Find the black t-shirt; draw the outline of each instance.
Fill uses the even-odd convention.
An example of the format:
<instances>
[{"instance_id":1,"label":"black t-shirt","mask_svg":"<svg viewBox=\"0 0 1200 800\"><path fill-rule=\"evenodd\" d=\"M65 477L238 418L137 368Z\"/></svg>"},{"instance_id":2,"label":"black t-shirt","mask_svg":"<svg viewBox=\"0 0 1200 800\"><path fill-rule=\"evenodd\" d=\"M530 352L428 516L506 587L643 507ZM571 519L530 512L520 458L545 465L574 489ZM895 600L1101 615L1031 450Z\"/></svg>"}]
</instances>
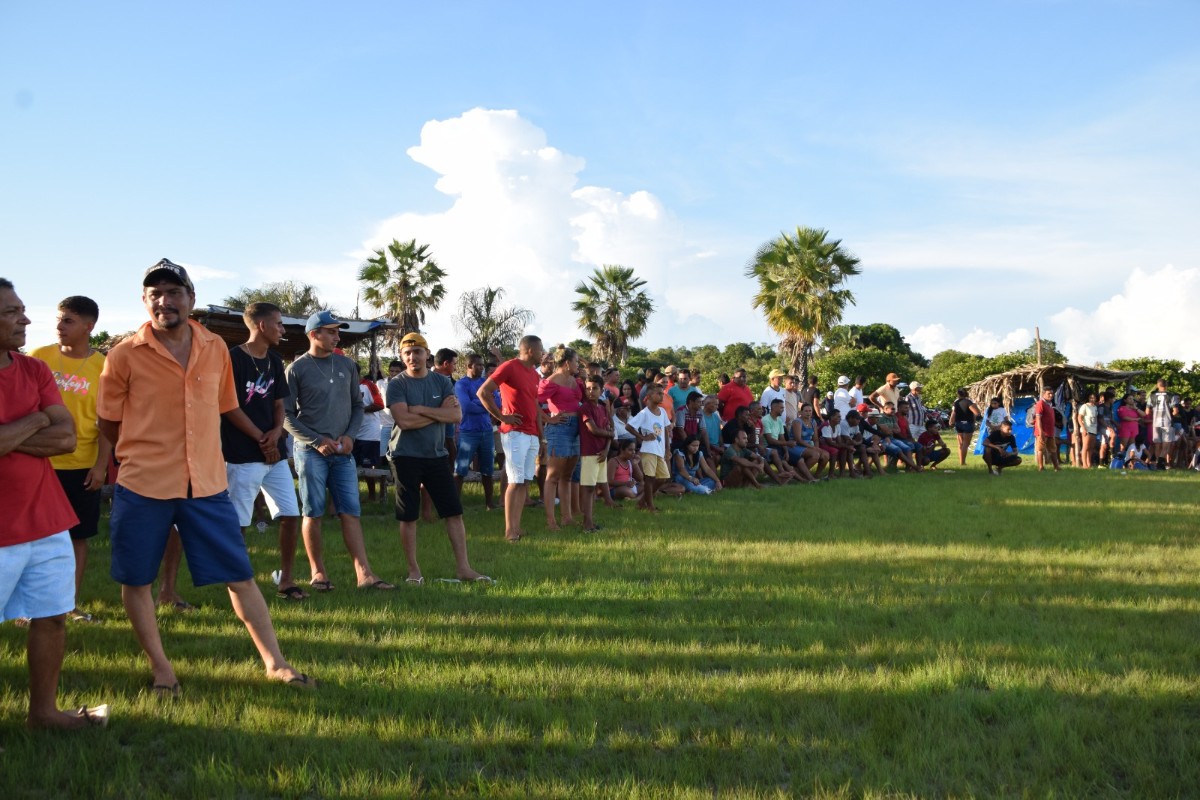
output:
<instances>
[{"instance_id":1,"label":"black t-shirt","mask_svg":"<svg viewBox=\"0 0 1200 800\"><path fill-rule=\"evenodd\" d=\"M282 357L270 350L265 359L255 359L240 346L234 346L230 351L235 388L242 411L264 432L275 426L274 402L289 396ZM222 417L221 428L222 450L226 463L259 463L265 460L257 442L248 437Z\"/></svg>"},{"instance_id":2,"label":"black t-shirt","mask_svg":"<svg viewBox=\"0 0 1200 800\"><path fill-rule=\"evenodd\" d=\"M987 439L989 443L999 447L1002 452L1007 452L1010 445L1014 453L1017 448L1016 438L1012 433L1007 434L1003 433L1001 429L997 429L988 434Z\"/></svg>"}]
</instances>

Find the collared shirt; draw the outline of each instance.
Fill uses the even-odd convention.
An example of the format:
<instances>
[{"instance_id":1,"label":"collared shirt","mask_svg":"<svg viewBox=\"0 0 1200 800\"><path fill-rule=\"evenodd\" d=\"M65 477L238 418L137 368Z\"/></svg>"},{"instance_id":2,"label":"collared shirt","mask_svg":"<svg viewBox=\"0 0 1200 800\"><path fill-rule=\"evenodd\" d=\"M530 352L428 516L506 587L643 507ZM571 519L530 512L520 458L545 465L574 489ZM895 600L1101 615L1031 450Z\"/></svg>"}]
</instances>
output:
<instances>
[{"instance_id":1,"label":"collared shirt","mask_svg":"<svg viewBox=\"0 0 1200 800\"><path fill-rule=\"evenodd\" d=\"M151 322L144 323L137 333L111 349L101 375L97 412L100 418L122 424L115 452L120 464L117 483L138 494L158 500L189 497L209 497L227 489L225 465L221 451L220 415L239 407L227 346L221 339L189 319L192 335L191 350L186 371L152 332Z\"/></svg>"},{"instance_id":2,"label":"collared shirt","mask_svg":"<svg viewBox=\"0 0 1200 800\"><path fill-rule=\"evenodd\" d=\"M924 430L924 427L927 414L927 409L923 402L920 395L910 392L906 398L908 405L907 416L910 427L914 430Z\"/></svg>"}]
</instances>

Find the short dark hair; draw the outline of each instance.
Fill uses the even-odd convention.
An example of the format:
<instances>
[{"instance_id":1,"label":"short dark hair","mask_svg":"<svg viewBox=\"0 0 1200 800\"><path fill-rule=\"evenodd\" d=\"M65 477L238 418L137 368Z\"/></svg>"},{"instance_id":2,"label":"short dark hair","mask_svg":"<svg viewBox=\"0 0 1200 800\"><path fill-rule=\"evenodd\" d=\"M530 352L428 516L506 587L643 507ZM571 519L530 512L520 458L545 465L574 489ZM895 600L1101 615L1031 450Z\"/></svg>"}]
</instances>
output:
<instances>
[{"instance_id":1,"label":"short dark hair","mask_svg":"<svg viewBox=\"0 0 1200 800\"><path fill-rule=\"evenodd\" d=\"M258 301L248 304L245 308L242 315L247 328L253 330L257 323L266 319L270 316L276 313L283 314L280 307L272 303L264 301Z\"/></svg>"},{"instance_id":2,"label":"short dark hair","mask_svg":"<svg viewBox=\"0 0 1200 800\"><path fill-rule=\"evenodd\" d=\"M5 278L0 277L0 289L15 290L13 283L9 280Z\"/></svg>"},{"instance_id":3,"label":"short dark hair","mask_svg":"<svg viewBox=\"0 0 1200 800\"><path fill-rule=\"evenodd\" d=\"M440 365L456 359L458 357L458 353L452 349L446 348L442 348L437 351L435 355L435 364Z\"/></svg>"},{"instance_id":4,"label":"short dark hair","mask_svg":"<svg viewBox=\"0 0 1200 800\"><path fill-rule=\"evenodd\" d=\"M691 391L687 396L684 403L691 402L693 398L697 398L702 400L704 396L702 393L695 391Z\"/></svg>"},{"instance_id":5,"label":"short dark hair","mask_svg":"<svg viewBox=\"0 0 1200 800\"><path fill-rule=\"evenodd\" d=\"M404 365L402 361L396 359L392 359L388 365L389 369L393 367L403 369Z\"/></svg>"},{"instance_id":6,"label":"short dark hair","mask_svg":"<svg viewBox=\"0 0 1200 800\"><path fill-rule=\"evenodd\" d=\"M480 354L476 353L470 353L466 359L468 364L472 364L478 362L483 364L483 358Z\"/></svg>"},{"instance_id":7,"label":"short dark hair","mask_svg":"<svg viewBox=\"0 0 1200 800\"><path fill-rule=\"evenodd\" d=\"M594 384L602 386L604 385L604 381L602 377L598 375L589 375L585 381L589 384Z\"/></svg>"},{"instance_id":8,"label":"short dark hair","mask_svg":"<svg viewBox=\"0 0 1200 800\"><path fill-rule=\"evenodd\" d=\"M771 401L770 405L773 407L777 404L783 404L784 401L780 398L776 398Z\"/></svg>"},{"instance_id":9,"label":"short dark hair","mask_svg":"<svg viewBox=\"0 0 1200 800\"><path fill-rule=\"evenodd\" d=\"M98 306L95 301L85 296L70 296L62 300L58 305L58 311L66 311L91 320L96 321L99 315L99 311Z\"/></svg>"},{"instance_id":10,"label":"short dark hair","mask_svg":"<svg viewBox=\"0 0 1200 800\"><path fill-rule=\"evenodd\" d=\"M518 347L521 349L526 349L530 348L536 344L541 344L542 340L536 335L529 334L529 335L524 336L519 340Z\"/></svg>"}]
</instances>

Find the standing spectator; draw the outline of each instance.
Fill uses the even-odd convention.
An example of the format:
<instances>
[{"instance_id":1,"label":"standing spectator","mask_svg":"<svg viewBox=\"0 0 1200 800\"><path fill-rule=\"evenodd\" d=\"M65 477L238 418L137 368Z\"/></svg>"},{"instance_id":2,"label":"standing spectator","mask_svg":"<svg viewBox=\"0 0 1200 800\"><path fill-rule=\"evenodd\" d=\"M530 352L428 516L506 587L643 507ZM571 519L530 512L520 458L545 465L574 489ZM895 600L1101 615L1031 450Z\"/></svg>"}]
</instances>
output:
<instances>
[{"instance_id":1,"label":"standing spectator","mask_svg":"<svg viewBox=\"0 0 1200 800\"><path fill-rule=\"evenodd\" d=\"M923 385L914 380L910 385L906 399L908 406L908 420L912 431L924 431L927 414L927 408L923 401Z\"/></svg>"},{"instance_id":2,"label":"standing spectator","mask_svg":"<svg viewBox=\"0 0 1200 800\"><path fill-rule=\"evenodd\" d=\"M195 586L225 583L235 612L246 627L270 678L304 689L315 688L315 681L293 669L282 656L264 597L256 585L237 514L228 495L226 472L221 452L220 419L224 414L255 442L267 438L240 409L233 382L229 353L222 340L188 318L196 300L193 285L185 269L165 259L145 271L142 300L151 320L109 352L101 377L97 411L102 432L113 443L120 465L110 521L111 575L121 586L122 601L135 634L150 663L153 691L163 699L178 696L181 686L163 648L150 589L161 562L171 526L177 527Z\"/></svg>"},{"instance_id":3,"label":"standing spectator","mask_svg":"<svg viewBox=\"0 0 1200 800\"><path fill-rule=\"evenodd\" d=\"M377 469L381 466L380 455L380 438L382 426L380 415L384 408L383 397L374 381L364 376L360 381L359 389L363 408L362 421L353 445L353 455L357 467L365 469ZM368 476L365 480L368 490L368 500L373 503L376 499L376 488L377 478ZM381 491L384 484L380 479Z\"/></svg>"},{"instance_id":4,"label":"standing spectator","mask_svg":"<svg viewBox=\"0 0 1200 800\"><path fill-rule=\"evenodd\" d=\"M1059 460L1056 419L1055 410L1053 402L1054 390L1050 388L1045 388L1041 397L1032 408L1033 414L1036 446L1035 447L1035 458L1039 472L1044 471L1045 461L1049 458L1055 472L1061 471Z\"/></svg>"},{"instance_id":5,"label":"standing spectator","mask_svg":"<svg viewBox=\"0 0 1200 800\"><path fill-rule=\"evenodd\" d=\"M1119 446L1115 451L1116 456L1123 457L1129 447L1135 443L1138 436L1139 425L1143 418L1143 414L1137 410L1135 394L1127 393L1123 398L1116 414L1118 425Z\"/></svg>"},{"instance_id":6,"label":"standing spectator","mask_svg":"<svg viewBox=\"0 0 1200 800\"><path fill-rule=\"evenodd\" d=\"M990 433L995 430L999 429L1001 423L1008 417L1007 412L1004 408L1000 397L993 397L989 402L989 407L984 417L985 433Z\"/></svg>"},{"instance_id":7,"label":"standing spectator","mask_svg":"<svg viewBox=\"0 0 1200 800\"><path fill-rule=\"evenodd\" d=\"M385 459L390 456L389 445L394 422L391 417L390 411L384 403L384 408L380 412L380 452ZM387 376L376 383L381 397L386 398L386 389L389 381L399 376L403 369L403 364L398 360L389 361Z\"/></svg>"},{"instance_id":8,"label":"standing spectator","mask_svg":"<svg viewBox=\"0 0 1200 800\"><path fill-rule=\"evenodd\" d=\"M613 506L607 488L608 476L607 454L614 437L613 427L608 415L608 405L600 400L604 385L599 377L588 377L585 399L579 410L580 440L580 495L584 532L598 532L600 528L593 519L593 509L598 485L604 485L603 496L606 506Z\"/></svg>"},{"instance_id":9,"label":"standing spectator","mask_svg":"<svg viewBox=\"0 0 1200 800\"><path fill-rule=\"evenodd\" d=\"M396 425L404 434L396 438L391 464L395 485L395 513L408 566L407 584L420 585L425 582L417 558L416 544L417 520L420 513L422 486L427 491L439 517L444 520L447 535L454 555L457 580L492 583L492 579L474 570L469 563L461 502L447 458L444 430L461 420L461 411L450 377L428 369L428 345L421 333L409 332L400 340L399 349L407 371L389 384L387 402Z\"/></svg>"},{"instance_id":10,"label":"standing spectator","mask_svg":"<svg viewBox=\"0 0 1200 800\"><path fill-rule=\"evenodd\" d=\"M689 370L685 368L680 368L675 372L674 385L668 389L668 394L671 400L671 408L677 410L682 409L686 403L688 395L693 391L691 380L691 374Z\"/></svg>"},{"instance_id":11,"label":"standing spectator","mask_svg":"<svg viewBox=\"0 0 1200 800\"><path fill-rule=\"evenodd\" d=\"M1077 415L1077 429L1081 437L1081 463L1084 469L1089 469L1095 466L1093 455L1093 449L1098 450L1099 418L1098 408L1096 403L1097 395L1093 392L1088 394L1087 401L1080 405Z\"/></svg>"},{"instance_id":12,"label":"standing spectator","mask_svg":"<svg viewBox=\"0 0 1200 800\"><path fill-rule=\"evenodd\" d=\"M484 496L486 511L494 510L494 475L495 453L491 416L478 398L478 391L485 381L483 356L473 353L468 356L466 375L454 384L454 392L462 413L462 419L459 425L459 437L455 467L455 482L461 498L462 484L467 476L473 459L477 460Z\"/></svg>"},{"instance_id":13,"label":"standing spectator","mask_svg":"<svg viewBox=\"0 0 1200 800\"><path fill-rule=\"evenodd\" d=\"M727 422L732 419L737 409L744 406L749 406L753 401L752 391L746 386L747 374L745 368L738 368L733 374L732 380L721 387L718 393L718 400L723 404L721 415L723 421Z\"/></svg>"},{"instance_id":14,"label":"standing spectator","mask_svg":"<svg viewBox=\"0 0 1200 800\"><path fill-rule=\"evenodd\" d=\"M1012 420L1005 419L997 430L992 431L984 438L983 458L993 476L999 476L1004 468L1012 467L1020 465L1021 461L1015 437L1012 433Z\"/></svg>"},{"instance_id":15,"label":"standing spectator","mask_svg":"<svg viewBox=\"0 0 1200 800\"><path fill-rule=\"evenodd\" d=\"M661 407L663 389L655 383L647 393L645 407L626 426L641 440L640 462L645 485L638 507L655 514L658 510L654 504L654 497L662 483L670 479L670 474L666 461L666 448L672 426L670 418Z\"/></svg>"},{"instance_id":16,"label":"standing spectator","mask_svg":"<svg viewBox=\"0 0 1200 800\"><path fill-rule=\"evenodd\" d=\"M808 406L812 408L815 417L819 417L821 410L820 408L822 396L818 386L818 378L814 375L809 377L807 386L802 389L800 395L800 407Z\"/></svg>"},{"instance_id":17,"label":"standing spectator","mask_svg":"<svg viewBox=\"0 0 1200 800\"><path fill-rule=\"evenodd\" d=\"M90 346L89 337L98 318L99 310L95 302L87 297L71 296L58 303L57 343L31 351L30 356L46 363L51 369L65 405L75 422L76 446L73 452L52 456L50 462L79 522L70 529L75 561L75 595L78 603L88 553L88 540L97 534L101 508L101 490L106 481L113 445L99 433L96 410L99 380L105 357ZM67 614L71 620L90 622L92 617L76 607Z\"/></svg>"},{"instance_id":18,"label":"standing spectator","mask_svg":"<svg viewBox=\"0 0 1200 800\"><path fill-rule=\"evenodd\" d=\"M614 404L614 417L615 443L619 443L622 440L636 441L632 434L630 434L626 426L631 416L629 403L623 398L617 400Z\"/></svg>"},{"instance_id":19,"label":"standing spectator","mask_svg":"<svg viewBox=\"0 0 1200 800\"><path fill-rule=\"evenodd\" d=\"M625 403L631 414L636 414L640 409L639 391L632 381L626 380L621 384L620 389L619 396Z\"/></svg>"},{"instance_id":20,"label":"standing spectator","mask_svg":"<svg viewBox=\"0 0 1200 800\"><path fill-rule=\"evenodd\" d=\"M600 396L600 400L611 408L612 404L621 393L620 376L620 372L618 368L613 367L603 371L604 382L603 389Z\"/></svg>"},{"instance_id":21,"label":"standing spectator","mask_svg":"<svg viewBox=\"0 0 1200 800\"><path fill-rule=\"evenodd\" d=\"M107 723L108 705L68 712L58 710L57 694L66 641L65 615L75 607L75 571L72 540L68 530L79 522L48 459L76 452L75 422L65 406L50 370L43 362L20 354L30 321L12 283L0 277L0 486L4 486L4 512L0 517L0 621L28 619L27 654L29 678L29 699L26 723L28 727L70 730Z\"/></svg>"},{"instance_id":22,"label":"standing spectator","mask_svg":"<svg viewBox=\"0 0 1200 800\"><path fill-rule=\"evenodd\" d=\"M561 509L562 525L575 524L571 480L571 476L579 457L579 427L578 410L583 397L582 386L575 374L578 370L578 356L572 348L560 345L554 354L555 372L539 383L538 400L547 404L550 414L543 429L549 463L545 483L544 505L548 531L560 530L555 514L555 500L557 495Z\"/></svg>"},{"instance_id":23,"label":"standing spectator","mask_svg":"<svg viewBox=\"0 0 1200 800\"><path fill-rule=\"evenodd\" d=\"M719 459L723 445L721 437L721 417L718 409L719 401L716 395L706 395L702 401L701 406L701 437L708 457L716 463Z\"/></svg>"},{"instance_id":24,"label":"standing spectator","mask_svg":"<svg viewBox=\"0 0 1200 800\"><path fill-rule=\"evenodd\" d=\"M782 386L782 382L785 374L781 369L774 369L769 374L769 386L763 390L759 402L765 413L769 413L772 402L777 399L785 403L784 410L786 412L786 403L787 396L786 391ZM786 423L786 413L782 416Z\"/></svg>"},{"instance_id":25,"label":"standing spectator","mask_svg":"<svg viewBox=\"0 0 1200 800\"><path fill-rule=\"evenodd\" d=\"M899 390L900 376L893 372L888 374L884 384L870 394L869 401L878 408L883 409L885 403L890 401L893 405L893 408L897 407L899 400Z\"/></svg>"},{"instance_id":26,"label":"standing spectator","mask_svg":"<svg viewBox=\"0 0 1200 800\"><path fill-rule=\"evenodd\" d=\"M978 407L969 397L966 388L960 388L957 392L957 397L952 406L949 423L954 428L956 435L960 461L960 466L965 466L967 454L975 429L977 419L983 416Z\"/></svg>"},{"instance_id":27,"label":"standing spectator","mask_svg":"<svg viewBox=\"0 0 1200 800\"><path fill-rule=\"evenodd\" d=\"M785 420L789 426L798 417L801 400L801 395L798 378L792 374L785 377Z\"/></svg>"},{"instance_id":28,"label":"standing spectator","mask_svg":"<svg viewBox=\"0 0 1200 800\"><path fill-rule=\"evenodd\" d=\"M852 393L850 391L850 379L844 375L837 378L837 387L833 397L833 408L840 412L842 420L855 406Z\"/></svg>"},{"instance_id":29,"label":"standing spectator","mask_svg":"<svg viewBox=\"0 0 1200 800\"><path fill-rule=\"evenodd\" d=\"M393 585L375 575L368 560L361 525L361 509L357 470L353 457L353 437L360 430L363 411L357 366L351 359L333 352L340 340L338 330L349 327L326 310L310 315L305 325L310 348L289 366L286 373L289 393L285 401L285 427L295 440L294 457L300 491L303 517L302 533L311 571L310 585L317 591L330 591L334 589L323 559L322 520L326 506L326 490L330 492L341 523L343 540L354 565L359 588L394 589ZM394 450L398 430L393 430L392 445Z\"/></svg>"},{"instance_id":30,"label":"standing spectator","mask_svg":"<svg viewBox=\"0 0 1200 800\"><path fill-rule=\"evenodd\" d=\"M699 438L703 435L702 430L704 426L701 408L702 395L698 391L690 390L683 405L676 411L674 419L674 439L680 442L687 438L695 436Z\"/></svg>"},{"instance_id":31,"label":"standing spectator","mask_svg":"<svg viewBox=\"0 0 1200 800\"><path fill-rule=\"evenodd\" d=\"M866 379L865 376L859 375L855 377L853 385L850 389L852 401L852 408L857 409L865 400L864 391ZM847 422L844 418L842 422Z\"/></svg>"},{"instance_id":32,"label":"standing spectator","mask_svg":"<svg viewBox=\"0 0 1200 800\"><path fill-rule=\"evenodd\" d=\"M476 393L480 402L492 417L499 421L508 481L505 497L505 537L508 542L518 542L522 536L521 519L528 493L528 483L535 480L541 432L537 399L539 376L537 368L543 359L544 351L541 338L527 334L519 342L518 356L503 363L487 378ZM498 407L493 395L498 389L502 404Z\"/></svg>"},{"instance_id":33,"label":"standing spectator","mask_svg":"<svg viewBox=\"0 0 1200 800\"><path fill-rule=\"evenodd\" d=\"M1168 390L1165 380L1161 378L1157 381L1155 391L1149 395L1149 416L1153 456L1157 462L1157 469L1172 469L1172 447L1177 439L1172 411L1179 401L1179 397Z\"/></svg>"},{"instance_id":34,"label":"standing spectator","mask_svg":"<svg viewBox=\"0 0 1200 800\"><path fill-rule=\"evenodd\" d=\"M221 441L230 498L237 513L239 525L244 529L251 525L255 501L261 490L273 518L279 520L280 574L278 597L295 601L304 600L309 596L294 583L293 574L300 514L292 471L280 448L286 416L284 399L289 395L282 357L271 349L279 344L285 332L279 307L267 302L250 303L242 314L249 333L248 341L230 349L230 360L239 407L257 429L265 432L264 440L255 440L225 417L221 422Z\"/></svg>"}]
</instances>

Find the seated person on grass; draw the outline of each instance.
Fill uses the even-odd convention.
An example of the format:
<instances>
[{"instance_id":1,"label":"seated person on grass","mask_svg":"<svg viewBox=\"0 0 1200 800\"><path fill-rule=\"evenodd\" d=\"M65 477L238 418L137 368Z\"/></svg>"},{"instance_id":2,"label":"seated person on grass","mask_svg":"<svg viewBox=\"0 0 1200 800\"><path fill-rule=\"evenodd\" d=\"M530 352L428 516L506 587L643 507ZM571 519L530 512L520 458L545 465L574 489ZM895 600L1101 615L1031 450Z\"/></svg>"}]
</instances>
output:
<instances>
[{"instance_id":1,"label":"seated person on grass","mask_svg":"<svg viewBox=\"0 0 1200 800\"><path fill-rule=\"evenodd\" d=\"M615 453L607 460L608 484L613 500L618 502L624 499L640 500L640 491L644 482L636 447L635 441L631 439L617 440Z\"/></svg>"},{"instance_id":2,"label":"seated person on grass","mask_svg":"<svg viewBox=\"0 0 1200 800\"><path fill-rule=\"evenodd\" d=\"M679 443L690 437L699 437L703 426L703 422L701 408L702 394L694 390L690 390L676 412L674 419L674 442Z\"/></svg>"},{"instance_id":3,"label":"seated person on grass","mask_svg":"<svg viewBox=\"0 0 1200 800\"><path fill-rule=\"evenodd\" d=\"M992 475L999 476L1004 468L1019 466L1022 462L1018 452L1016 440L1012 433L1012 420L1005 419L997 430L992 431L984 438L983 459L988 466Z\"/></svg>"},{"instance_id":4,"label":"seated person on grass","mask_svg":"<svg viewBox=\"0 0 1200 800\"><path fill-rule=\"evenodd\" d=\"M762 489L759 479L765 471L765 465L760 457L747 447L748 440L745 430L737 430L732 443L723 451L720 467L720 478L726 488L739 488L750 486L756 489Z\"/></svg>"},{"instance_id":5,"label":"seated person on grass","mask_svg":"<svg viewBox=\"0 0 1200 800\"><path fill-rule=\"evenodd\" d=\"M721 443L727 446L733 444L737 431L745 431L747 435L747 442L749 443L754 430L753 426L750 422L750 411L749 406L740 406L732 412L730 418L723 426L721 432Z\"/></svg>"},{"instance_id":6,"label":"seated person on grass","mask_svg":"<svg viewBox=\"0 0 1200 800\"><path fill-rule=\"evenodd\" d=\"M628 400L623 398L619 398L613 402L613 411L615 419L614 426L615 439L614 444L623 441L635 442L635 451L637 441L629 431L627 427L631 417L631 406Z\"/></svg>"},{"instance_id":7,"label":"seated person on grass","mask_svg":"<svg viewBox=\"0 0 1200 800\"><path fill-rule=\"evenodd\" d=\"M905 443L916 461L915 455L919 448L916 436L924 431L913 432L908 418L909 414L909 408L906 400L901 400L896 407L897 439Z\"/></svg>"},{"instance_id":8,"label":"seated person on grass","mask_svg":"<svg viewBox=\"0 0 1200 800\"><path fill-rule=\"evenodd\" d=\"M721 452L724 446L721 436L722 422L719 410L719 401L716 395L709 395L703 398L701 407L702 427L702 433L701 437L703 445L708 456L714 463L719 462Z\"/></svg>"},{"instance_id":9,"label":"seated person on grass","mask_svg":"<svg viewBox=\"0 0 1200 800\"><path fill-rule=\"evenodd\" d=\"M868 413L873 412L874 408L864 402L858 409L859 416L858 426L863 442L863 454L866 460L861 466L864 475L869 475L873 466L876 475L881 476L886 474L881 462L882 450L881 443L883 438L878 429L871 423Z\"/></svg>"},{"instance_id":10,"label":"seated person on grass","mask_svg":"<svg viewBox=\"0 0 1200 800\"><path fill-rule=\"evenodd\" d=\"M830 473L826 478L833 477L832 472L835 463L838 469L837 478L844 478L849 470L853 476L853 468L849 461L852 447L843 446L840 433L841 411L834 409L829 414L826 423L820 428L820 448L830 455Z\"/></svg>"},{"instance_id":11,"label":"seated person on grass","mask_svg":"<svg viewBox=\"0 0 1200 800\"><path fill-rule=\"evenodd\" d=\"M884 437L883 448L889 458L894 458L903 463L908 470L915 472L921 472L920 468L913 459L912 454L915 446L899 438L899 426L895 412L895 405L889 401L885 401L883 405L883 413L878 417L877 426Z\"/></svg>"},{"instance_id":12,"label":"seated person on grass","mask_svg":"<svg viewBox=\"0 0 1200 800\"><path fill-rule=\"evenodd\" d=\"M764 424L764 408L760 405L754 404L749 407L749 418L750 424L746 429L748 437L748 446L760 455L768 466L767 473L777 484L783 485L799 476L788 465L785 459L780 457L779 453L767 445L765 437Z\"/></svg>"},{"instance_id":13,"label":"seated person on grass","mask_svg":"<svg viewBox=\"0 0 1200 800\"><path fill-rule=\"evenodd\" d=\"M951 452L941 437L938 423L931 419L925 421L925 430L918 439L918 461L923 467L934 468L949 456Z\"/></svg>"},{"instance_id":14,"label":"seated person on grass","mask_svg":"<svg viewBox=\"0 0 1200 800\"><path fill-rule=\"evenodd\" d=\"M828 467L830 460L830 455L819 447L819 427L814 418L815 413L811 404L803 404L798 407L798 415L791 425L792 437L803 450L803 463L809 474L815 479L819 479L822 468Z\"/></svg>"},{"instance_id":15,"label":"seated person on grass","mask_svg":"<svg viewBox=\"0 0 1200 800\"><path fill-rule=\"evenodd\" d=\"M840 446L850 446L849 457L852 476L870 478L869 461L863 435L860 427L861 417L858 411L852 409L839 424L839 438ZM855 469L854 462L856 458L859 466Z\"/></svg>"},{"instance_id":16,"label":"seated person on grass","mask_svg":"<svg viewBox=\"0 0 1200 800\"><path fill-rule=\"evenodd\" d=\"M792 437L784 416L785 402L781 398L771 399L768 415L763 418L763 434L766 445L775 458L782 462L784 468L791 468L797 479L809 482L815 481L804 460L804 450Z\"/></svg>"},{"instance_id":17,"label":"seated person on grass","mask_svg":"<svg viewBox=\"0 0 1200 800\"><path fill-rule=\"evenodd\" d=\"M674 450L673 457L675 473L673 480L687 492L706 495L722 489L721 481L706 459L699 439L694 436L689 436Z\"/></svg>"}]
</instances>

